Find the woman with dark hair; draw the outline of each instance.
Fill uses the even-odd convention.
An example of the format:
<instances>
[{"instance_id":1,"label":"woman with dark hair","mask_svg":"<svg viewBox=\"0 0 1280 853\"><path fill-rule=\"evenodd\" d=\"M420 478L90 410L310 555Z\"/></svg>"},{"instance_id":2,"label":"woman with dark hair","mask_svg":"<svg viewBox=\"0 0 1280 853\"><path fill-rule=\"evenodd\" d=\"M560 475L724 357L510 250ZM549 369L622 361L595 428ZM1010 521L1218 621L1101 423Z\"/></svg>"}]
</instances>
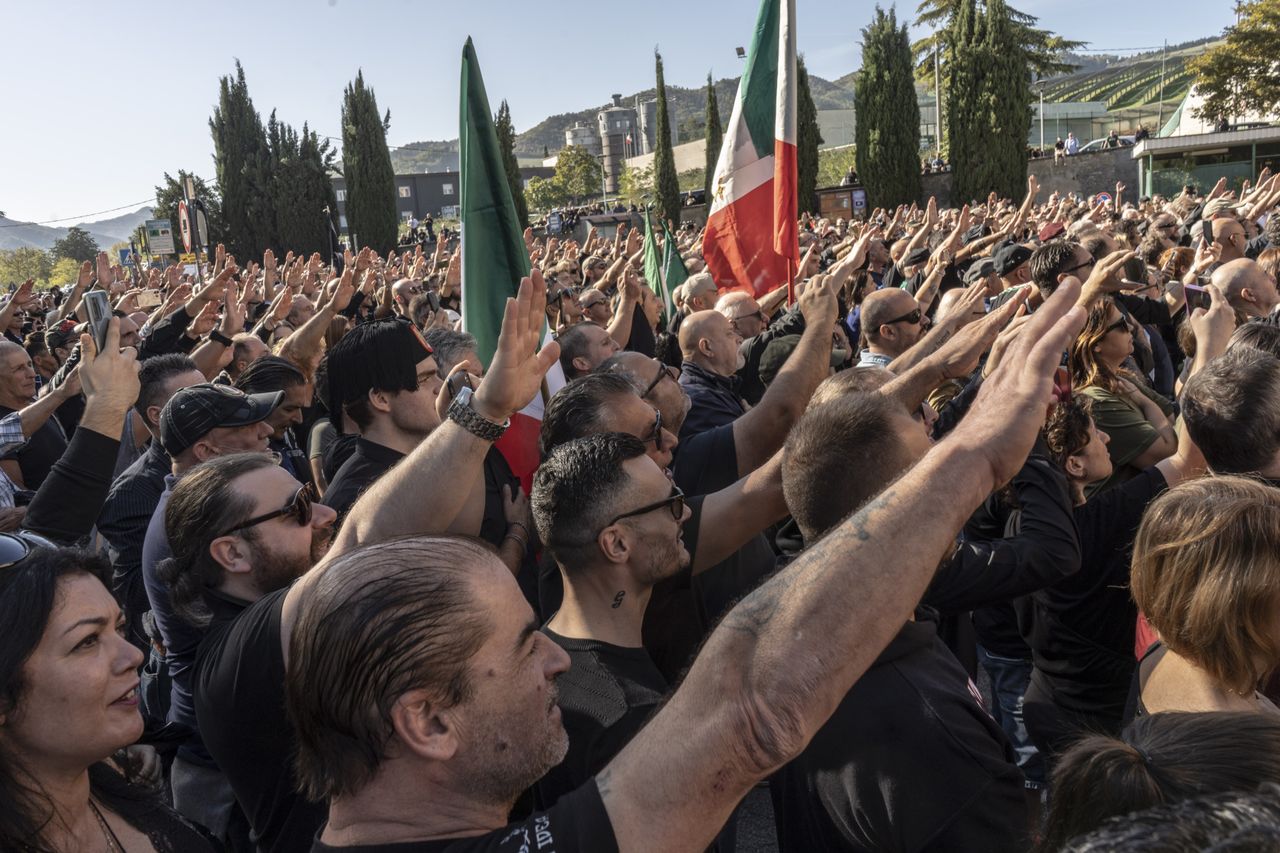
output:
<instances>
[{"instance_id":1,"label":"woman with dark hair","mask_svg":"<svg viewBox=\"0 0 1280 853\"><path fill-rule=\"evenodd\" d=\"M215 851L200 831L184 821L148 789L136 783L127 760L115 756L139 738L144 726L138 707L138 670L143 656L124 636L124 618L103 579L110 578L110 564L88 552L55 548L31 534L0 535L0 625L5 625L0 650L0 849L44 853L55 851Z\"/></svg>"},{"instance_id":2,"label":"woman with dark hair","mask_svg":"<svg viewBox=\"0 0 1280 853\"><path fill-rule=\"evenodd\" d=\"M1133 334L1129 320L1109 298L1097 304L1089 312L1084 326L1071 346L1069 362L1073 392L1091 399L1091 411L1098 428L1107 434L1110 440L1108 447L1114 470L1112 476L1089 492L1101 491L1128 480L1143 470L1176 452L1178 443L1171 417L1173 405L1148 387L1143 380L1122 367L1133 351Z\"/></svg>"},{"instance_id":3,"label":"woman with dark hair","mask_svg":"<svg viewBox=\"0 0 1280 853\"><path fill-rule=\"evenodd\" d=\"M1053 799L1040 850L1056 851L1072 838L1093 831L1108 818L1199 796L1232 792L1252 792L1265 783L1280 783L1280 721L1274 717L1238 712L1191 713L1169 712L1138 719L1117 738L1097 735L1085 738L1062 755L1053 777Z\"/></svg>"}]
</instances>

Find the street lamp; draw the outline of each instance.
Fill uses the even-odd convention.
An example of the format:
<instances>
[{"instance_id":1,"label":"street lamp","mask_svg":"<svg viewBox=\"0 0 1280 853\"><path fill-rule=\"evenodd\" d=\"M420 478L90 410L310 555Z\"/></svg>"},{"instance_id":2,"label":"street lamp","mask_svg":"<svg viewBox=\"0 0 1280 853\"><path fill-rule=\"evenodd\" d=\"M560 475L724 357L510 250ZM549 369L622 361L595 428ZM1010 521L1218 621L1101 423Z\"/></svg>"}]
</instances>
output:
<instances>
[{"instance_id":1,"label":"street lamp","mask_svg":"<svg viewBox=\"0 0 1280 853\"><path fill-rule=\"evenodd\" d=\"M1040 142L1039 146L1042 158L1044 155L1045 148L1044 129L1044 85L1041 81L1037 86L1039 97L1039 115L1040 137Z\"/></svg>"}]
</instances>

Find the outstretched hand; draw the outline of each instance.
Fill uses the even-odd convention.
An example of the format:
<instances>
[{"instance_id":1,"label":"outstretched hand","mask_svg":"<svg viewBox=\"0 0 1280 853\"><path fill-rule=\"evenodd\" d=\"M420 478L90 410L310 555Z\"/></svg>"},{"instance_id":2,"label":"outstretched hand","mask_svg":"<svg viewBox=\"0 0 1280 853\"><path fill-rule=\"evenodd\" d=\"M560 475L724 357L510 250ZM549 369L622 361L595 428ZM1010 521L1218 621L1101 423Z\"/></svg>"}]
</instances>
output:
<instances>
[{"instance_id":1,"label":"outstretched hand","mask_svg":"<svg viewBox=\"0 0 1280 853\"><path fill-rule=\"evenodd\" d=\"M543 377L559 357L559 343L552 341L539 349L546 313L546 286L540 271L535 268L530 275L521 280L517 296L506 300L503 321L494 357L486 375L475 393L474 403L477 413L493 421L502 422L528 404L539 391Z\"/></svg>"},{"instance_id":2,"label":"outstretched hand","mask_svg":"<svg viewBox=\"0 0 1280 853\"><path fill-rule=\"evenodd\" d=\"M1054 375L1064 351L1083 325L1086 314L1084 307L1076 304L1081 288L1075 280L1067 279L1027 321L1020 333L1010 342L998 367L991 372L978 395L970 412L952 433L950 440L970 446L987 459L995 487L1007 482L1022 466L1046 417L1052 395Z\"/></svg>"}]
</instances>

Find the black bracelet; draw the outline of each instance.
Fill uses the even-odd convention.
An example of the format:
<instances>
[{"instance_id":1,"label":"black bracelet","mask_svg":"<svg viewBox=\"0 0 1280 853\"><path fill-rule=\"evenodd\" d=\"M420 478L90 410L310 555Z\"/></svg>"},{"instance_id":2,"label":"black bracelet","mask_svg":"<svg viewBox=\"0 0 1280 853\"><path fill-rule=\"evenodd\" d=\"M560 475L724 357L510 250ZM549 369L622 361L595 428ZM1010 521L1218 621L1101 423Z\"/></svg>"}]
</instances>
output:
<instances>
[{"instance_id":1,"label":"black bracelet","mask_svg":"<svg viewBox=\"0 0 1280 853\"><path fill-rule=\"evenodd\" d=\"M233 345L233 340L226 336L216 329L213 329L210 333L209 337L211 341L222 345L225 347L229 347Z\"/></svg>"}]
</instances>

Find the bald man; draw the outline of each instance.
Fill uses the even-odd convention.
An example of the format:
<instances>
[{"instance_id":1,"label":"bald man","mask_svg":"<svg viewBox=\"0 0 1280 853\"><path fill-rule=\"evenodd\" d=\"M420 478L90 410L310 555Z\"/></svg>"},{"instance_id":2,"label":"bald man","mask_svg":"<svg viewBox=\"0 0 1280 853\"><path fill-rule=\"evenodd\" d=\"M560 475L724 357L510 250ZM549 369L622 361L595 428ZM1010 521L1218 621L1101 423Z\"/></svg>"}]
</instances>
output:
<instances>
[{"instance_id":1,"label":"bald man","mask_svg":"<svg viewBox=\"0 0 1280 853\"><path fill-rule=\"evenodd\" d=\"M1246 257L1245 252L1247 241L1245 229L1236 219L1229 217L1223 217L1212 220L1212 228L1213 242L1218 250L1218 265L1223 265Z\"/></svg>"},{"instance_id":2,"label":"bald man","mask_svg":"<svg viewBox=\"0 0 1280 853\"><path fill-rule=\"evenodd\" d=\"M1276 280L1256 262L1243 257L1220 265L1212 274L1210 282L1220 288L1237 314L1238 319L1246 320L1255 317L1265 317L1271 314L1280 302Z\"/></svg>"},{"instance_id":3,"label":"bald man","mask_svg":"<svg viewBox=\"0 0 1280 853\"><path fill-rule=\"evenodd\" d=\"M906 351L923 337L929 326L929 320L920 309L916 300L904 290L892 287L870 293L861 304L861 329L868 348L863 350L857 367L877 366L886 367L897 357Z\"/></svg>"},{"instance_id":4,"label":"bald man","mask_svg":"<svg viewBox=\"0 0 1280 853\"><path fill-rule=\"evenodd\" d=\"M680 380L691 400L691 406L681 430L681 439L734 421L747 410L738 393L734 374L745 364L740 348L742 339L725 316L713 309L693 312L684 320L679 331L679 342L684 362Z\"/></svg>"}]
</instances>

